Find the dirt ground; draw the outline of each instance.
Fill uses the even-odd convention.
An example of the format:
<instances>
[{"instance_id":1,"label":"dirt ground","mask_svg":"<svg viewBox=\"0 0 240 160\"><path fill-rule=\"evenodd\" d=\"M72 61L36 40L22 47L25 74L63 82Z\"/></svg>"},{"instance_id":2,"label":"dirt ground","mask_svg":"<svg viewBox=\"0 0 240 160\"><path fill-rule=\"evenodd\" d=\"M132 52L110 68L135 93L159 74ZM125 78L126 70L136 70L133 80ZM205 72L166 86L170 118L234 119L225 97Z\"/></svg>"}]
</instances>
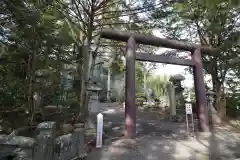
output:
<instances>
[{"instance_id":1,"label":"dirt ground","mask_svg":"<svg viewBox=\"0 0 240 160\"><path fill-rule=\"evenodd\" d=\"M209 159L214 160L232 160L240 158L240 134L238 130L228 125L220 126L215 126L215 133L199 134L193 134L189 136L186 131L186 126L184 122L180 123L172 122L161 117L157 111L152 111L149 109L143 109L145 110L138 109L137 116L137 136L133 139L126 139L120 136L123 129L124 111L121 105L115 103L111 104L102 104L102 112L104 115L104 123L112 122L112 128L108 134L108 139L104 141L104 146L100 149L95 149L87 156L87 160L160 160L205 160Z\"/></svg>"}]
</instances>

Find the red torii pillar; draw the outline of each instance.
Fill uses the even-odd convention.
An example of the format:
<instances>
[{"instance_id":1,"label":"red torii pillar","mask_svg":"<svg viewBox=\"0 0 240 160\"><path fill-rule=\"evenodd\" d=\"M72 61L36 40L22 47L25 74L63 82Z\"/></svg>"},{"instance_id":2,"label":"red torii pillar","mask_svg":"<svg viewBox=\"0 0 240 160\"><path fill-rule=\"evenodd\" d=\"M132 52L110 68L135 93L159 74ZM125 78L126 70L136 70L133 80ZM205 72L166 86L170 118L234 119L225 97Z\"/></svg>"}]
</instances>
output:
<instances>
[{"instance_id":1,"label":"red torii pillar","mask_svg":"<svg viewBox=\"0 0 240 160\"><path fill-rule=\"evenodd\" d=\"M200 49L195 49L192 53L192 60L194 64L193 69L194 82L195 90L196 101L197 109L198 120L199 128L200 131L208 132L210 131L209 122L209 113L207 105L206 96L205 86L204 82L203 67L201 53Z\"/></svg>"},{"instance_id":2,"label":"red torii pillar","mask_svg":"<svg viewBox=\"0 0 240 160\"><path fill-rule=\"evenodd\" d=\"M136 132L136 97L135 93L136 91L136 87L135 82L136 84L135 75L135 71L136 51L136 43L134 37L130 37L128 41L128 44L126 54L125 56L126 60L126 69L125 84L126 82L125 89L125 133L124 133L126 137L134 137L134 136Z\"/></svg>"}]
</instances>

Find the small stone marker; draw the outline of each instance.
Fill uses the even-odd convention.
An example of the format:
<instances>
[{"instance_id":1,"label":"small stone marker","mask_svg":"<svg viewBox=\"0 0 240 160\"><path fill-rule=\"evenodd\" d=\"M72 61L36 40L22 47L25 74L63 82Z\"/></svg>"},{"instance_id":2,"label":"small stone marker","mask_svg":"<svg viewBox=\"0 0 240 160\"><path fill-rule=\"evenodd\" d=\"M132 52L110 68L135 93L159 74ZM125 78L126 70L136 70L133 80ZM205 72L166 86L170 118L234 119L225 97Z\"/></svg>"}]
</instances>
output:
<instances>
[{"instance_id":1,"label":"small stone marker","mask_svg":"<svg viewBox=\"0 0 240 160\"><path fill-rule=\"evenodd\" d=\"M97 134L96 138L97 136L96 143L96 148L101 148L102 146L102 142L103 128L103 116L100 112L97 116Z\"/></svg>"}]
</instances>

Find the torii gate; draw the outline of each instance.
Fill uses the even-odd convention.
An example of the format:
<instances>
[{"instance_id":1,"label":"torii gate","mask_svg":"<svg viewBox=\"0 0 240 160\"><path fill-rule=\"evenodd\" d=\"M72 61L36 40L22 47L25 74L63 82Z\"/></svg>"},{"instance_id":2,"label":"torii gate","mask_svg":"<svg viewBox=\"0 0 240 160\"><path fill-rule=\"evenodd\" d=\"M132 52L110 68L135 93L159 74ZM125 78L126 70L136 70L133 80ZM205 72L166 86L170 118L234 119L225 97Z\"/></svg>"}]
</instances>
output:
<instances>
[{"instance_id":1,"label":"torii gate","mask_svg":"<svg viewBox=\"0 0 240 160\"><path fill-rule=\"evenodd\" d=\"M208 117L208 112L206 100L206 95L204 82L203 67L201 56L201 52L206 53L211 53L219 51L215 48L211 48L195 44L173 40L165 39L152 36L146 36L138 34L128 33L114 30L104 29L103 30L100 37L114 40L127 42L126 61L126 66L125 105L125 136L130 137L134 137L136 130L136 98L135 91L136 93L135 82L135 60L144 61L172 64L188 66L193 67L194 84L195 88L196 100L198 115L199 126L200 131L206 132L210 131ZM149 45L174 49L189 51L191 54L192 59L187 59L171 58L166 56L160 55L155 55L143 53L136 53L136 43L141 44Z\"/></svg>"}]
</instances>

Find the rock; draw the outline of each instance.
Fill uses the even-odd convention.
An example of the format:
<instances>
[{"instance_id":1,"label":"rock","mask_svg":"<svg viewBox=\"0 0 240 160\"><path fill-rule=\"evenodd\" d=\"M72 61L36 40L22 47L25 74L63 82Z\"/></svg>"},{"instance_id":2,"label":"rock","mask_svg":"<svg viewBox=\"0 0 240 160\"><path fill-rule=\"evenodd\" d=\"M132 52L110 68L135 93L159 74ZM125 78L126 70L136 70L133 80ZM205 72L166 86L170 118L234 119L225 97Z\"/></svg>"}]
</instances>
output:
<instances>
[{"instance_id":1,"label":"rock","mask_svg":"<svg viewBox=\"0 0 240 160\"><path fill-rule=\"evenodd\" d=\"M14 136L4 135L0 135L0 142L3 146L4 143L4 145L8 145L17 146L25 148L30 148L35 144L35 140L34 138L19 136Z\"/></svg>"},{"instance_id":2,"label":"rock","mask_svg":"<svg viewBox=\"0 0 240 160\"><path fill-rule=\"evenodd\" d=\"M14 153L15 156L13 160L30 160L31 158L32 150L30 149L28 150L26 149L19 148L15 150Z\"/></svg>"},{"instance_id":3,"label":"rock","mask_svg":"<svg viewBox=\"0 0 240 160\"><path fill-rule=\"evenodd\" d=\"M27 149L17 148L15 149L10 152L3 153L1 152L2 155L0 155L0 159L3 160L30 160L32 157L32 151L31 149Z\"/></svg>"}]
</instances>

